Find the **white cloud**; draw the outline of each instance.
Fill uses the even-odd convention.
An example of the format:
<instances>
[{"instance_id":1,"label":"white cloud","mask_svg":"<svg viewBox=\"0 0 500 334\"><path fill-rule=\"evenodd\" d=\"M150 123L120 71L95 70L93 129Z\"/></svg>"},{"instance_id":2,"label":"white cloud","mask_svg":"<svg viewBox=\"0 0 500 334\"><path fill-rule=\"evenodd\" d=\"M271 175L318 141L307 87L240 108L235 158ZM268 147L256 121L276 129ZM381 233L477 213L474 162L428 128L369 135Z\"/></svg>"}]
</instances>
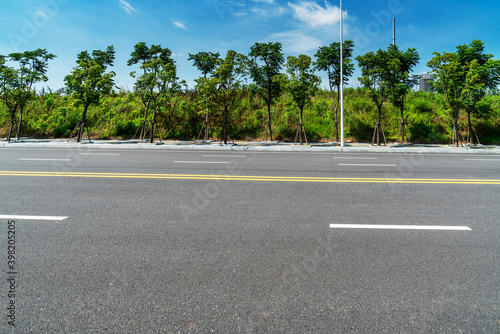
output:
<instances>
[{"instance_id":1,"label":"white cloud","mask_svg":"<svg viewBox=\"0 0 500 334\"><path fill-rule=\"evenodd\" d=\"M136 12L137 10L131 6L128 2L124 0L120 0L119 3L120 3L120 7L126 11L129 15L133 12Z\"/></svg>"},{"instance_id":2,"label":"white cloud","mask_svg":"<svg viewBox=\"0 0 500 334\"><path fill-rule=\"evenodd\" d=\"M301 32L295 31L290 32L276 33L271 35L269 39L279 41L283 43L284 51L286 53L308 53L314 51L314 52L322 45L322 41L315 37L307 35Z\"/></svg>"},{"instance_id":3,"label":"white cloud","mask_svg":"<svg viewBox=\"0 0 500 334\"><path fill-rule=\"evenodd\" d=\"M297 4L293 4L289 2L288 4L294 11L294 16L299 20L306 23L312 27L327 26L336 24L340 22L340 8L336 6L332 6L325 0L325 7L323 7L314 2L310 1L304 1ZM346 14L344 10L344 17L346 17Z\"/></svg>"},{"instance_id":4,"label":"white cloud","mask_svg":"<svg viewBox=\"0 0 500 334\"><path fill-rule=\"evenodd\" d=\"M281 16L286 13L286 9L282 7L274 7L276 6L270 7L257 6L250 9L248 10L252 13L263 17L276 17Z\"/></svg>"},{"instance_id":5,"label":"white cloud","mask_svg":"<svg viewBox=\"0 0 500 334\"><path fill-rule=\"evenodd\" d=\"M173 25L178 28L180 28L184 30L188 29L187 28L184 23L177 21L178 22L173 22Z\"/></svg>"},{"instance_id":6,"label":"white cloud","mask_svg":"<svg viewBox=\"0 0 500 334\"><path fill-rule=\"evenodd\" d=\"M273 4L274 4L274 0L251 0L251 1L260 3Z\"/></svg>"}]
</instances>

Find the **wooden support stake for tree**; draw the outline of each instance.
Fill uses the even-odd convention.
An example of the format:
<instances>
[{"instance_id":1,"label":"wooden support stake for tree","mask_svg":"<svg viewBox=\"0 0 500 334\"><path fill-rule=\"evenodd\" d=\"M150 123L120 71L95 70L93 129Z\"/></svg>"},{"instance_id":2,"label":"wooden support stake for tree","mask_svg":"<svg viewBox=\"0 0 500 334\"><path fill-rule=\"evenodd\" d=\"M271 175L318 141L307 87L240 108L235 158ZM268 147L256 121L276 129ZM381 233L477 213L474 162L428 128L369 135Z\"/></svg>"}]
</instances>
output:
<instances>
[{"instance_id":1,"label":"wooden support stake for tree","mask_svg":"<svg viewBox=\"0 0 500 334\"><path fill-rule=\"evenodd\" d=\"M86 126L88 137L89 143L91 143L90 133L89 129L88 122L86 122Z\"/></svg>"},{"instance_id":2,"label":"wooden support stake for tree","mask_svg":"<svg viewBox=\"0 0 500 334\"><path fill-rule=\"evenodd\" d=\"M383 127L384 126L380 125L384 141L384 145L387 146L387 143L384 130L383 131Z\"/></svg>"},{"instance_id":3,"label":"wooden support stake for tree","mask_svg":"<svg viewBox=\"0 0 500 334\"><path fill-rule=\"evenodd\" d=\"M376 135L378 128L378 126L376 126L374 130L373 136L372 138L371 145L374 145Z\"/></svg>"},{"instance_id":4,"label":"wooden support stake for tree","mask_svg":"<svg viewBox=\"0 0 500 334\"><path fill-rule=\"evenodd\" d=\"M295 137L294 144L296 144L298 140L301 146L303 143L302 137L302 133L304 134L305 142L307 146L308 142L305 127L304 123L300 122L297 127L296 135Z\"/></svg>"},{"instance_id":5,"label":"wooden support stake for tree","mask_svg":"<svg viewBox=\"0 0 500 334\"><path fill-rule=\"evenodd\" d=\"M5 124L4 127L3 127L1 132L0 133L0 138L3 133L5 129Z\"/></svg>"},{"instance_id":6,"label":"wooden support stake for tree","mask_svg":"<svg viewBox=\"0 0 500 334\"><path fill-rule=\"evenodd\" d=\"M138 126L133 138L133 139L137 139L136 138L139 131L139 129L142 129L143 124L143 120L141 120L141 122L139 126Z\"/></svg>"},{"instance_id":7,"label":"wooden support stake for tree","mask_svg":"<svg viewBox=\"0 0 500 334\"><path fill-rule=\"evenodd\" d=\"M7 141L10 141L12 136L12 132L14 128L17 123L17 121L15 120L10 120L10 125L8 135L7 137Z\"/></svg>"},{"instance_id":8,"label":"wooden support stake for tree","mask_svg":"<svg viewBox=\"0 0 500 334\"><path fill-rule=\"evenodd\" d=\"M0 137L2 135L5 129L6 125L3 126L5 127L3 127L1 132L0 133ZM10 119L6 122L8 122L8 124L12 123L12 121Z\"/></svg>"},{"instance_id":9,"label":"wooden support stake for tree","mask_svg":"<svg viewBox=\"0 0 500 334\"><path fill-rule=\"evenodd\" d=\"M377 145L380 146L380 135L382 132L382 134L384 141L384 145L388 145L387 144L384 131L382 126L381 123L377 122L374 132L372 140L371 145L374 145L375 139L376 136L377 138Z\"/></svg>"},{"instance_id":10,"label":"wooden support stake for tree","mask_svg":"<svg viewBox=\"0 0 500 334\"><path fill-rule=\"evenodd\" d=\"M338 122L336 119L335 121L332 128L331 140L333 140L334 131L336 134L336 142L339 142L338 135Z\"/></svg>"},{"instance_id":11,"label":"wooden support stake for tree","mask_svg":"<svg viewBox=\"0 0 500 334\"><path fill-rule=\"evenodd\" d=\"M200 140L201 135L204 129L205 131L204 140L206 141L208 140L209 122L206 120L205 120L202 128L201 128L197 138L197 140Z\"/></svg>"},{"instance_id":12,"label":"wooden support stake for tree","mask_svg":"<svg viewBox=\"0 0 500 334\"><path fill-rule=\"evenodd\" d=\"M403 121L401 121L399 125L398 132L397 142L401 144L404 144L405 140L405 136L406 134L405 130L407 130L406 123Z\"/></svg>"},{"instance_id":13,"label":"wooden support stake for tree","mask_svg":"<svg viewBox=\"0 0 500 334\"><path fill-rule=\"evenodd\" d=\"M81 121L80 119L79 121L72 131L70 133L68 137L67 141L68 143L71 138L76 129L80 127Z\"/></svg>"}]
</instances>

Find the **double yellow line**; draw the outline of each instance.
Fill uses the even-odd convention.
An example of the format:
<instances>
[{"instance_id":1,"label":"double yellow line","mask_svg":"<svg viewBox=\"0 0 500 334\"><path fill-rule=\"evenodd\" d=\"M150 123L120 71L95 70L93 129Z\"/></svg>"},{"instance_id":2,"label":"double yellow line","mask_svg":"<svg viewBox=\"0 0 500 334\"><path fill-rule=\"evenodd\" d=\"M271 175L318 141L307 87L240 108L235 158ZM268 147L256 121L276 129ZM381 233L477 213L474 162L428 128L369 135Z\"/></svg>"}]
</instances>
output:
<instances>
[{"instance_id":1,"label":"double yellow line","mask_svg":"<svg viewBox=\"0 0 500 334\"><path fill-rule=\"evenodd\" d=\"M474 179L422 179L400 178L343 178L339 177L335 178L321 177L291 177L269 176L252 176L230 175L207 175L185 174L150 174L128 173L89 173L67 172L48 172L26 171L0 171L0 176L20 176L43 177L62 177L85 178L117 178L140 179L173 179L196 180L213 180L236 181L256 181L279 182L303 182L326 183L391 183L414 184L460 184L483 185L500 185L500 180Z\"/></svg>"}]
</instances>

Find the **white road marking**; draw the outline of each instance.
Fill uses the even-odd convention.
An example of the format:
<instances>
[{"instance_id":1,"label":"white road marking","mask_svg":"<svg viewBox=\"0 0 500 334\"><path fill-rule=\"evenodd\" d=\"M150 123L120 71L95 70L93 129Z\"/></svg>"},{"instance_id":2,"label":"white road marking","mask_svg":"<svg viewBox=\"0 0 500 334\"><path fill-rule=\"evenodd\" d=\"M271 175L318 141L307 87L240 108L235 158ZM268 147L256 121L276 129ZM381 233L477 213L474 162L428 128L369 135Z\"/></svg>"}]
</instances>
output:
<instances>
[{"instance_id":1,"label":"white road marking","mask_svg":"<svg viewBox=\"0 0 500 334\"><path fill-rule=\"evenodd\" d=\"M500 161L500 159L464 159L467 161Z\"/></svg>"},{"instance_id":2,"label":"white road marking","mask_svg":"<svg viewBox=\"0 0 500 334\"><path fill-rule=\"evenodd\" d=\"M364 157L333 157L333 159L346 159L350 160L348 159L357 160L376 160L379 158L373 157L374 158Z\"/></svg>"},{"instance_id":3,"label":"white road marking","mask_svg":"<svg viewBox=\"0 0 500 334\"><path fill-rule=\"evenodd\" d=\"M121 154L115 154L109 153L111 154L105 153L77 153L80 155L85 155L90 156L88 155L93 156L91 155L100 156L118 156Z\"/></svg>"},{"instance_id":4,"label":"white road marking","mask_svg":"<svg viewBox=\"0 0 500 334\"><path fill-rule=\"evenodd\" d=\"M246 156L240 155L203 155L203 157L207 157L220 158L246 158Z\"/></svg>"},{"instance_id":5,"label":"white road marking","mask_svg":"<svg viewBox=\"0 0 500 334\"><path fill-rule=\"evenodd\" d=\"M445 226L423 225L381 225L359 224L330 224L330 228L334 228L357 229L388 229L411 230L449 230L466 231L470 231L471 228L464 226Z\"/></svg>"},{"instance_id":6,"label":"white road marking","mask_svg":"<svg viewBox=\"0 0 500 334\"><path fill-rule=\"evenodd\" d=\"M24 161L71 161L71 159L48 159L42 158L44 159L32 158L21 158L17 160Z\"/></svg>"},{"instance_id":7,"label":"white road marking","mask_svg":"<svg viewBox=\"0 0 500 334\"><path fill-rule=\"evenodd\" d=\"M178 163L195 164L228 164L229 162L210 161L209 161L174 161L174 163Z\"/></svg>"},{"instance_id":8,"label":"white road marking","mask_svg":"<svg viewBox=\"0 0 500 334\"><path fill-rule=\"evenodd\" d=\"M0 215L0 219L10 219L29 220L44 220L57 221L61 221L66 219L69 217L51 216L37 216L17 215Z\"/></svg>"},{"instance_id":9,"label":"white road marking","mask_svg":"<svg viewBox=\"0 0 500 334\"><path fill-rule=\"evenodd\" d=\"M388 167L392 167L397 166L394 164L338 164L341 166L373 166Z\"/></svg>"}]
</instances>

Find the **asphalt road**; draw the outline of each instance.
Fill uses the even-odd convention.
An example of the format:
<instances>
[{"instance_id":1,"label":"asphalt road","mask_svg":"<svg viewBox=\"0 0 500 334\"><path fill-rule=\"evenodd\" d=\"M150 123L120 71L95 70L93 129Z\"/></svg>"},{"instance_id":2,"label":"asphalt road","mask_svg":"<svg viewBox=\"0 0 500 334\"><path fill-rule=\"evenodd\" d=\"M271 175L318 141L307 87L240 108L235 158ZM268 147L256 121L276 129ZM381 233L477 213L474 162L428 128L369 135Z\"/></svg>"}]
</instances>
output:
<instances>
[{"instance_id":1,"label":"asphalt road","mask_svg":"<svg viewBox=\"0 0 500 334\"><path fill-rule=\"evenodd\" d=\"M101 150L10 149L0 149L0 188L3 194L0 209L1 311L0 332L11 333L500 333L500 157L493 155L448 155L292 153ZM413 230L332 228L331 224L352 224L467 227L471 230ZM15 221L15 298L8 297L11 288L8 260L9 221ZM61 221L7 217L11 215L58 216L69 217ZM15 328L8 324L9 304L15 302Z\"/></svg>"}]
</instances>

